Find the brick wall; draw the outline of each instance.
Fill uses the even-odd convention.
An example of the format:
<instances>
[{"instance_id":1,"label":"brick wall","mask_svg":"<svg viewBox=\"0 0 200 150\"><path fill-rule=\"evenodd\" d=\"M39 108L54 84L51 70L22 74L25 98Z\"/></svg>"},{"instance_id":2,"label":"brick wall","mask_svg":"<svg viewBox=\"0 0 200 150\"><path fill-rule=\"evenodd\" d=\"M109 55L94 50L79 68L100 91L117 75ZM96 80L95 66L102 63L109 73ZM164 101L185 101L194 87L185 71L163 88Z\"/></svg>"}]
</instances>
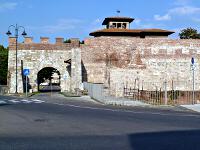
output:
<instances>
[{"instance_id":1,"label":"brick wall","mask_svg":"<svg viewBox=\"0 0 200 150\"><path fill-rule=\"evenodd\" d=\"M85 39L85 45L82 46L82 59L88 73L88 82L103 83L109 84L111 91L112 95L122 96L122 88L127 82L132 87L136 77L137 78L140 78L141 81L146 82L159 82L162 83L166 79L169 83L172 80L185 81L189 81L192 77L191 73L191 68L190 64L192 55L195 57L196 65L195 77L196 82L199 82L199 76L200 48L200 40L180 40L152 38L144 39L135 38L127 37L98 37L96 38L91 38ZM191 90L191 87L180 87L180 89L184 89ZM151 88L150 86L145 88Z\"/></svg>"},{"instance_id":2,"label":"brick wall","mask_svg":"<svg viewBox=\"0 0 200 150\"><path fill-rule=\"evenodd\" d=\"M42 37L40 43L34 43L31 37L25 39L24 43L19 43L18 46L19 51L18 58L18 68L20 71L20 60L24 60L25 64L30 68L41 68L47 66L47 65L54 66L59 70L58 68L62 68L61 74L65 74L66 69L65 67L64 60L68 60L72 58L71 50L76 48L80 49L72 52L82 52L81 55L73 53L73 58L77 58L81 57L82 61L76 62L82 65L82 67L77 69L74 73L82 71L82 80L94 83L105 83L105 85L110 87L111 92L113 95L122 96L122 88L127 82L131 87L137 77L140 81L147 82L149 81L162 83L163 80L167 80L171 83L171 80L187 81L191 80L191 73L190 60L193 55L195 58L196 64L196 69L195 73L196 77L196 82L199 82L200 40L176 40L160 38L152 38L144 39L129 37L103 37L89 38L85 39L84 44L79 45L79 39L71 39L71 43L63 43L63 38L56 38L56 43L52 44L48 42L48 38ZM12 80L10 83L13 91L14 91L15 59L15 52L16 38L9 38L9 45L10 49L9 54L9 75ZM32 77L31 82L35 82L36 77ZM75 68L77 68L75 62L73 62ZM37 75L37 70L33 73ZM146 87L147 89L152 87ZM41 64L41 66L37 65Z\"/></svg>"}]
</instances>

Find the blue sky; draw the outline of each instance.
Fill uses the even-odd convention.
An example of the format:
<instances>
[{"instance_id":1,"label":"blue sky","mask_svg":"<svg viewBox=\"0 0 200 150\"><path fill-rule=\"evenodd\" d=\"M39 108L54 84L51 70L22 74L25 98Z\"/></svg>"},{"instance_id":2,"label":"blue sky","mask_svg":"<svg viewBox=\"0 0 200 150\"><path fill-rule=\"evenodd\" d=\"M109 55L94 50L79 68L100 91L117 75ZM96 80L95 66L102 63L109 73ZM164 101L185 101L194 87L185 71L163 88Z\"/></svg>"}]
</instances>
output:
<instances>
[{"instance_id":1,"label":"blue sky","mask_svg":"<svg viewBox=\"0 0 200 150\"><path fill-rule=\"evenodd\" d=\"M200 4L199 0L129 0L61 0L0 0L0 16L1 20L0 37L0 44L6 46L7 46L7 36L4 34L8 31L8 26L16 23L25 27L28 35L33 37L35 42L39 42L40 36L50 37L52 43L55 37L71 38L71 37L83 39L89 36L89 33L102 27L101 23L105 17L116 16L116 9L121 11L120 15L135 18L135 21L132 23L131 28L158 28L172 30L178 32L171 37L175 39L182 28L192 27L196 29L200 32ZM24 41L21 37L19 41Z\"/></svg>"}]
</instances>

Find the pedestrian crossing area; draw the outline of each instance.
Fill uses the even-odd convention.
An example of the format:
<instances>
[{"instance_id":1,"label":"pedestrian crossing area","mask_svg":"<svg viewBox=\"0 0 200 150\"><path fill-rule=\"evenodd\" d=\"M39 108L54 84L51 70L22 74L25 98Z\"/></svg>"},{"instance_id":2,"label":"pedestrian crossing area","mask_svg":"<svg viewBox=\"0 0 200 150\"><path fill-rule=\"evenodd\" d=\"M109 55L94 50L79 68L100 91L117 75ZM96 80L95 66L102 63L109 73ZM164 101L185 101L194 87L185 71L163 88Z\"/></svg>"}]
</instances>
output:
<instances>
[{"instance_id":1,"label":"pedestrian crossing area","mask_svg":"<svg viewBox=\"0 0 200 150\"><path fill-rule=\"evenodd\" d=\"M46 102L41 100L35 99L0 99L0 105L13 104L34 104L32 103L38 104Z\"/></svg>"}]
</instances>

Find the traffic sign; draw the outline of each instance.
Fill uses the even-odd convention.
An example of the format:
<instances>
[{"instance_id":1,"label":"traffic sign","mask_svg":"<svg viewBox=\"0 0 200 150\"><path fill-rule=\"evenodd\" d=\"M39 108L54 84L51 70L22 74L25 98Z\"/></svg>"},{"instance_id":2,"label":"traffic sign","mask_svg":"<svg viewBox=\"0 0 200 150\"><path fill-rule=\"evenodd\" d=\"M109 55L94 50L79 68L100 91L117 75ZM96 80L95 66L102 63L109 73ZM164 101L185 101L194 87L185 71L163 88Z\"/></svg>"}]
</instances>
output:
<instances>
[{"instance_id":1,"label":"traffic sign","mask_svg":"<svg viewBox=\"0 0 200 150\"><path fill-rule=\"evenodd\" d=\"M30 74L30 70L28 69L24 69L23 71L23 75L26 76L28 76Z\"/></svg>"},{"instance_id":2,"label":"traffic sign","mask_svg":"<svg viewBox=\"0 0 200 150\"><path fill-rule=\"evenodd\" d=\"M194 65L194 57L192 57L191 60L192 65Z\"/></svg>"}]
</instances>

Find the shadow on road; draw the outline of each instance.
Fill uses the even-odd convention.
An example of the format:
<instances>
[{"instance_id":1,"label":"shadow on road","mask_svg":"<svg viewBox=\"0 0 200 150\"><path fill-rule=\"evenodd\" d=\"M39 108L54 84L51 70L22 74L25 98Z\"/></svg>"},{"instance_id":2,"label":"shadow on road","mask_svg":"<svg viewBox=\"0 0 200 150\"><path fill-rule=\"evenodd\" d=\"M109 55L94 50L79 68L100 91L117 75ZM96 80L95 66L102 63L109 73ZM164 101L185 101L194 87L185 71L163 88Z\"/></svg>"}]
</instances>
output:
<instances>
[{"instance_id":1,"label":"shadow on road","mask_svg":"<svg viewBox=\"0 0 200 150\"><path fill-rule=\"evenodd\" d=\"M127 136L125 135L120 135L98 136L92 135L86 136L88 135L82 136L71 136L67 135L61 136L55 136L27 137L11 137L5 138L7 137L1 138L0 136L0 149L9 150L13 148L16 150L28 149L31 150L37 149L38 150L69 150L67 149L74 150L105 150L177 150L200 150L200 130L192 130L190 131L179 131L159 132L131 134Z\"/></svg>"},{"instance_id":2,"label":"shadow on road","mask_svg":"<svg viewBox=\"0 0 200 150\"><path fill-rule=\"evenodd\" d=\"M179 131L159 132L145 133L133 134L129 135L129 139L133 150L199 150L200 148L200 130L190 130L188 131Z\"/></svg>"}]
</instances>

